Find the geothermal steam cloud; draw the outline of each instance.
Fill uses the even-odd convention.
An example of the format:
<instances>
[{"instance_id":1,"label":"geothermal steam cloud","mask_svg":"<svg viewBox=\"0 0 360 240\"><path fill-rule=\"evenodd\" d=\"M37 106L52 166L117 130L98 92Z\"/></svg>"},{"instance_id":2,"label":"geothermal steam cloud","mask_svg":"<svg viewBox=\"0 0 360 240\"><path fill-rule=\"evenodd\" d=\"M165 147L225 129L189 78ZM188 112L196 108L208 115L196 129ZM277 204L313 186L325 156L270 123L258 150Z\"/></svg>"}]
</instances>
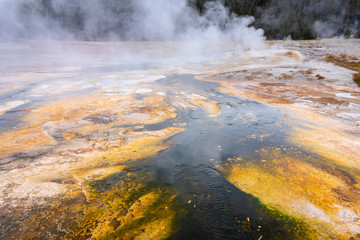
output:
<instances>
[{"instance_id":1,"label":"geothermal steam cloud","mask_svg":"<svg viewBox=\"0 0 360 240\"><path fill-rule=\"evenodd\" d=\"M91 40L127 40L134 41L138 40L161 41L177 40L186 41L205 41L214 43L228 41L240 41L245 48L253 48L262 47L264 38L263 31L248 26L255 20L251 17L237 17L230 14L221 1L207 2L204 12L200 14L192 8L187 0L110 0L106 1L98 0L50 0L46 1L36 0L0 0L0 39L5 40L22 39Z\"/></svg>"}]
</instances>

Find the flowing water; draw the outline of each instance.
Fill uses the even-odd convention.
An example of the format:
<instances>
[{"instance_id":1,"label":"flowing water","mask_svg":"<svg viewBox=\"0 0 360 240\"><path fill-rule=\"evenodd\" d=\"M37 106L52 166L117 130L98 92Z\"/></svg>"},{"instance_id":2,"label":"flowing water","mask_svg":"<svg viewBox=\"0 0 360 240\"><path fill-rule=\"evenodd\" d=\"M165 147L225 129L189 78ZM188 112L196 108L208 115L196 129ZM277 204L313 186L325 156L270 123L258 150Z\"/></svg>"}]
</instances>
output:
<instances>
[{"instance_id":1,"label":"flowing water","mask_svg":"<svg viewBox=\"0 0 360 240\"><path fill-rule=\"evenodd\" d=\"M179 112L176 121L186 123L186 129L168 140L172 142L170 149L157 155L150 161L149 168L156 173L156 180L169 185L179 193L178 197L181 202L186 202L188 214L182 223L181 228L172 238L176 239L257 239L263 235L269 238L282 238L287 239L293 235L282 225L282 221L277 220L269 214L269 210L262 206L259 200L241 191L227 181L217 167L226 165L231 158L241 155L247 156L247 160L256 159L256 150L266 147L272 147L287 146L283 133L289 127L284 120L281 110L260 103L255 101L245 100L218 92L216 83L200 82L194 79L192 75L179 75L162 80L158 83L164 85L169 97L168 104L175 100L170 97L176 95L176 91L194 92L217 102L221 109L221 115L216 117L210 117L200 108L193 110L183 110ZM241 220L245 222L250 219L248 228L241 225ZM153 129L151 125L143 127L148 130Z\"/></svg>"},{"instance_id":2,"label":"flowing water","mask_svg":"<svg viewBox=\"0 0 360 240\"><path fill-rule=\"evenodd\" d=\"M149 59L127 63L126 57L110 60L100 51L103 47L77 43L99 54L99 59L91 54L79 58L72 55L66 64L62 54L32 56L22 64L12 60L14 65L2 62L4 88L0 92L0 159L3 182L0 201L2 210L0 234L6 239L158 239L310 239L337 234L338 240L346 236L355 236L358 225L358 169L349 162L340 163L329 155L325 155L290 139L293 133L316 129L319 124L301 116L295 116L291 109L271 104L232 89L228 92L221 81L200 81L194 73L215 73L236 67L242 71L246 69L266 69L285 65L284 71L300 64L297 53L290 54L283 50L272 50L260 58L247 53L241 58L231 56L212 62L189 64L156 59ZM40 50L25 47L19 55L23 57ZM262 84L263 88L277 86L273 83ZM265 72L262 77L273 77ZM168 47L158 55L163 56ZM284 87L287 83L282 82L279 86ZM50 62L43 62L46 57Z\"/></svg>"}]
</instances>

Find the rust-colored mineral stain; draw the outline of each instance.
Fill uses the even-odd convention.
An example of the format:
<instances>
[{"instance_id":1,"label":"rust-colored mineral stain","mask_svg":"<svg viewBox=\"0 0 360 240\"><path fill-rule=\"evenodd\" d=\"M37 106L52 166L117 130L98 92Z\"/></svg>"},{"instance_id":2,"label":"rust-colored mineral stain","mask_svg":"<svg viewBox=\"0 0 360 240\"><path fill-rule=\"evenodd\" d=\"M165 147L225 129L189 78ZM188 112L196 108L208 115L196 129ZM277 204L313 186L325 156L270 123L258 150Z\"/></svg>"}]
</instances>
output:
<instances>
[{"instance_id":1,"label":"rust-colored mineral stain","mask_svg":"<svg viewBox=\"0 0 360 240\"><path fill-rule=\"evenodd\" d=\"M354 74L353 77L354 82L360 86L360 59L356 57L347 55L343 53L338 56L332 55L330 54L326 56L325 61L330 62L336 65L352 70L358 72Z\"/></svg>"},{"instance_id":2,"label":"rust-colored mineral stain","mask_svg":"<svg viewBox=\"0 0 360 240\"><path fill-rule=\"evenodd\" d=\"M15 130L13 130L0 134L0 157L4 157L18 152L31 150L44 145L52 143L53 139L49 136L39 124L37 124Z\"/></svg>"}]
</instances>

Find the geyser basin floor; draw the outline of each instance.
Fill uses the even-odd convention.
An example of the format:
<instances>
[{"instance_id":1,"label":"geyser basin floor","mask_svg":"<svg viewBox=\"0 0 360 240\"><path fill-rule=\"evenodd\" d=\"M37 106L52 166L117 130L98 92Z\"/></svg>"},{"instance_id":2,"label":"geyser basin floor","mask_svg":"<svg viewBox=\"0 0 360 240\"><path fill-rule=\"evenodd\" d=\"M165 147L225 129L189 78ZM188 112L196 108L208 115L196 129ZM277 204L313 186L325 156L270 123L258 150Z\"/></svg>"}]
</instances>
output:
<instances>
[{"instance_id":1,"label":"geyser basin floor","mask_svg":"<svg viewBox=\"0 0 360 240\"><path fill-rule=\"evenodd\" d=\"M157 49L146 43L130 43L127 47L137 50L132 54L109 55L110 51L126 44L61 43L64 49L82 49L67 60L62 53L47 48L47 52L33 46L38 43L22 43L0 60L2 70L0 100L0 187L0 234L3 239L167 239L316 239L327 238L340 239L359 238L360 230L360 158L359 138L360 90L352 80L353 72L323 61L327 54L356 53L354 41L319 41L315 42L284 42L292 51L274 49L247 53L240 56L227 55L217 58L216 63L204 62L193 64L174 62L165 56L170 46L157 44ZM145 60L149 53L166 58ZM204 73L199 76L184 73ZM22 64L15 61L20 55ZM12 66L6 63L13 58Z\"/></svg>"}]
</instances>

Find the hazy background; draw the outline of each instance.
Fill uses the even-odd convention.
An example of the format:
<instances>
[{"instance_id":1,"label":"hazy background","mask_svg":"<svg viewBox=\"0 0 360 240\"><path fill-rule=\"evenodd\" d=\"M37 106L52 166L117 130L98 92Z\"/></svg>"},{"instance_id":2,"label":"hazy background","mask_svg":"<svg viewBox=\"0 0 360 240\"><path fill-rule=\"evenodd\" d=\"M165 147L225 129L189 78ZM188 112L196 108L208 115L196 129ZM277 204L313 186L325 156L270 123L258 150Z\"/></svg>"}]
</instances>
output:
<instances>
[{"instance_id":1,"label":"hazy background","mask_svg":"<svg viewBox=\"0 0 360 240\"><path fill-rule=\"evenodd\" d=\"M254 28L264 29L264 35L269 39L283 39L289 37L296 39L308 39L338 36L348 36L357 33L360 27L360 0L225 0L221 1L195 0L70 0L0 0L0 39L4 40L25 39L40 39L104 41L119 40L141 41L205 39L211 41L231 41L235 40L254 45L260 44L263 32Z\"/></svg>"},{"instance_id":2,"label":"hazy background","mask_svg":"<svg viewBox=\"0 0 360 240\"><path fill-rule=\"evenodd\" d=\"M100 0L2 0L0 4L0 38L5 39L72 39L89 40L93 41L102 40L160 41L200 39L208 39L212 41L241 40L249 34L261 36L263 32L247 26L253 22L253 17L240 17L230 13L221 0L205 3L201 14L193 5L186 0L110 0L106 1Z\"/></svg>"}]
</instances>

